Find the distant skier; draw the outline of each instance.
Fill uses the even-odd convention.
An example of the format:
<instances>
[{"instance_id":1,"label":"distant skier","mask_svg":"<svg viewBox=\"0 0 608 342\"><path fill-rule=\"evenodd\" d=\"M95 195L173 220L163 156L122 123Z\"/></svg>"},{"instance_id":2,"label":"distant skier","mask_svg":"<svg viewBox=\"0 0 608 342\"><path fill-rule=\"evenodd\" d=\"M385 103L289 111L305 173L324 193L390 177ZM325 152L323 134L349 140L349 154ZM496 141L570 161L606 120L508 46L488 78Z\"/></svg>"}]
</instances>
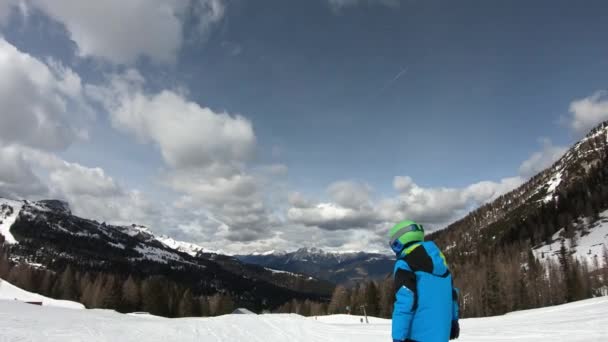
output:
<instances>
[{"instance_id":1,"label":"distant skier","mask_svg":"<svg viewBox=\"0 0 608 342\"><path fill-rule=\"evenodd\" d=\"M395 299L392 321L392 337L394 342L410 341L415 342L445 342L451 339L458 339L460 330L459 323L458 290L453 287L452 277L443 254L433 242L424 242L424 231L423 226L411 221L406 220L398 223L390 230L390 246L397 256L397 260L394 267Z\"/></svg>"}]
</instances>

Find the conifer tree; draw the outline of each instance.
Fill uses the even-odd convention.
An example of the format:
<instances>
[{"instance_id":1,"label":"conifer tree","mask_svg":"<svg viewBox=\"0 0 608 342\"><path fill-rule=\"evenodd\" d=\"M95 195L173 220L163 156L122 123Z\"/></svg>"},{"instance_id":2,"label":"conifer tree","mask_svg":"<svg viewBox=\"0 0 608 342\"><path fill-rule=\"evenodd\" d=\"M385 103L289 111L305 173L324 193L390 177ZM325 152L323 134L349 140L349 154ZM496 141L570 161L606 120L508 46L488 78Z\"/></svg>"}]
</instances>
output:
<instances>
[{"instance_id":1,"label":"conifer tree","mask_svg":"<svg viewBox=\"0 0 608 342\"><path fill-rule=\"evenodd\" d=\"M183 294L179 303L178 316L181 317L192 317L193 315L194 308L193 307L193 300L192 295L190 289L186 289Z\"/></svg>"},{"instance_id":2,"label":"conifer tree","mask_svg":"<svg viewBox=\"0 0 608 342\"><path fill-rule=\"evenodd\" d=\"M346 308L349 304L349 295L347 290L343 285L338 285L334 290L329 306L328 310L330 314L346 313Z\"/></svg>"},{"instance_id":3,"label":"conifer tree","mask_svg":"<svg viewBox=\"0 0 608 342\"><path fill-rule=\"evenodd\" d=\"M129 276L122 286L122 305L125 311L129 312L130 311L137 311L140 306L141 299L139 286L136 282L132 276Z\"/></svg>"},{"instance_id":4,"label":"conifer tree","mask_svg":"<svg viewBox=\"0 0 608 342\"><path fill-rule=\"evenodd\" d=\"M61 274L59 281L56 286L58 287L55 292L59 298L67 300L73 300L78 298L78 293L76 280L73 272L71 266L68 265Z\"/></svg>"},{"instance_id":5,"label":"conifer tree","mask_svg":"<svg viewBox=\"0 0 608 342\"><path fill-rule=\"evenodd\" d=\"M7 279L8 275L10 271L10 263L8 258L8 254L1 248L0 249L0 278L5 279Z\"/></svg>"}]
</instances>

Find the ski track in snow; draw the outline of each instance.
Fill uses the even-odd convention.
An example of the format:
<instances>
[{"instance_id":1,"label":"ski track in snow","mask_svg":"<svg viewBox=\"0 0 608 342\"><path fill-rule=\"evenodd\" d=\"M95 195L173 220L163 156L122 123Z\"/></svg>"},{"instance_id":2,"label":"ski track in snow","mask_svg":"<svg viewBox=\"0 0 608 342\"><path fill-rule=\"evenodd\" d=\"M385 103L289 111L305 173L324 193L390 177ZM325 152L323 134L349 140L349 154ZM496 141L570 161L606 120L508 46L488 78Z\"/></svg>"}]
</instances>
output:
<instances>
[{"instance_id":1,"label":"ski track in snow","mask_svg":"<svg viewBox=\"0 0 608 342\"><path fill-rule=\"evenodd\" d=\"M355 342L390 342L390 320L371 318L370 324L360 324L360 316L339 315L310 318L287 314L253 315L229 315L211 318L197 318L169 319L136 315L124 315L108 310L73 310L56 307L41 307L14 301L0 301L0 342L17 341L66 341L141 342L195 341L216 342L336 342L340 341ZM608 297L601 297L559 306L516 312L502 316L461 320L461 337L458 341L603 341L608 341Z\"/></svg>"}]
</instances>

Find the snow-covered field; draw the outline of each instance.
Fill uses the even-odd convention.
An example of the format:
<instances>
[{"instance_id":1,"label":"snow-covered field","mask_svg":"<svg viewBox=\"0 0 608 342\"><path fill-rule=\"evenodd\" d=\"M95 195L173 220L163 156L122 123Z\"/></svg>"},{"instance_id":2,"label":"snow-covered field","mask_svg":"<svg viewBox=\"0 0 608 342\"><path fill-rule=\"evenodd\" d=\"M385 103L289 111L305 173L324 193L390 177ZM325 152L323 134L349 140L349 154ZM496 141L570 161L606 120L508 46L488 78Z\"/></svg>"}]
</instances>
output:
<instances>
[{"instance_id":1,"label":"snow-covered field","mask_svg":"<svg viewBox=\"0 0 608 342\"><path fill-rule=\"evenodd\" d=\"M312 318L283 314L261 315L229 315L211 318L168 319L126 315L106 310L73 310L56 307L41 307L14 301L0 301L0 341L84 341L165 342L169 341L192 342L334 342L342 341L353 342L390 342L390 320L373 319L370 324L360 324L360 317L344 315ZM608 297L602 297L559 306L513 313L498 317L461 320L462 334L460 341L608 341Z\"/></svg>"}]
</instances>

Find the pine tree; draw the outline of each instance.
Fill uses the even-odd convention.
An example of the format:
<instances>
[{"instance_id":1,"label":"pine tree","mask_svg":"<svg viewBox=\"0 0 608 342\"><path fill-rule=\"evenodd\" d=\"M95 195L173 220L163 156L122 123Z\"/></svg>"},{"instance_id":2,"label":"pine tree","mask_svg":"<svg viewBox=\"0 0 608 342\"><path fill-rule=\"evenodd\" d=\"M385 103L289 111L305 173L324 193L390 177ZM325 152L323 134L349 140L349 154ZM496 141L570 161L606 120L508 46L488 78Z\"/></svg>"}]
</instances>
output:
<instances>
[{"instance_id":1,"label":"pine tree","mask_svg":"<svg viewBox=\"0 0 608 342\"><path fill-rule=\"evenodd\" d=\"M140 290L138 285L132 276L129 276L122 286L122 305L125 311L129 312L130 311L137 311L140 306L141 299Z\"/></svg>"},{"instance_id":2,"label":"pine tree","mask_svg":"<svg viewBox=\"0 0 608 342\"><path fill-rule=\"evenodd\" d=\"M8 279L7 278L10 271L10 263L8 258L8 254L1 249L0 250L0 278L4 279Z\"/></svg>"},{"instance_id":3,"label":"pine tree","mask_svg":"<svg viewBox=\"0 0 608 342\"><path fill-rule=\"evenodd\" d=\"M504 313L504 306L502 301L504 297L501 290L500 281L495 267L492 262L488 267L486 273L486 288L484 293L485 297L484 301L486 310L486 315L491 316L498 315Z\"/></svg>"},{"instance_id":4,"label":"pine tree","mask_svg":"<svg viewBox=\"0 0 608 342\"><path fill-rule=\"evenodd\" d=\"M142 295L143 309L146 311L156 315L167 316L168 310L167 296L166 296L168 288L165 280L159 276L153 276L146 279L142 284Z\"/></svg>"},{"instance_id":5,"label":"pine tree","mask_svg":"<svg viewBox=\"0 0 608 342\"><path fill-rule=\"evenodd\" d=\"M54 273L50 271L46 270L43 274L42 280L39 288L40 290L40 294L47 296L51 296L55 283L55 279L56 277Z\"/></svg>"},{"instance_id":6,"label":"pine tree","mask_svg":"<svg viewBox=\"0 0 608 342\"><path fill-rule=\"evenodd\" d=\"M90 293L88 294L90 297L85 299L88 299L89 303L88 307L95 308L99 308L103 307L103 302L104 304L106 294L104 285L105 275L101 273L98 273L94 282L90 289Z\"/></svg>"},{"instance_id":7,"label":"pine tree","mask_svg":"<svg viewBox=\"0 0 608 342\"><path fill-rule=\"evenodd\" d=\"M562 238L560 249L558 254L558 258L561 268L563 275L565 290L565 298L568 303L576 299L576 279L571 266L571 259L568 251L566 247L563 239Z\"/></svg>"},{"instance_id":8,"label":"pine tree","mask_svg":"<svg viewBox=\"0 0 608 342\"><path fill-rule=\"evenodd\" d=\"M201 316L205 317L210 316L210 310L208 298L204 296L201 296L198 301L199 301L200 311L200 316Z\"/></svg>"},{"instance_id":9,"label":"pine tree","mask_svg":"<svg viewBox=\"0 0 608 342\"><path fill-rule=\"evenodd\" d=\"M365 302L367 314L371 316L377 317L379 314L379 303L380 299L377 287L374 281L370 281L366 287L365 295L366 299Z\"/></svg>"},{"instance_id":10,"label":"pine tree","mask_svg":"<svg viewBox=\"0 0 608 342\"><path fill-rule=\"evenodd\" d=\"M604 286L608 286L608 249L606 245L607 244L604 244L602 254L602 271L603 269L602 276L602 282Z\"/></svg>"},{"instance_id":11,"label":"pine tree","mask_svg":"<svg viewBox=\"0 0 608 342\"><path fill-rule=\"evenodd\" d=\"M330 314L346 313L346 308L349 304L349 295L347 290L344 286L338 285L334 290L329 306L328 310Z\"/></svg>"},{"instance_id":12,"label":"pine tree","mask_svg":"<svg viewBox=\"0 0 608 342\"><path fill-rule=\"evenodd\" d=\"M102 302L102 308L113 309L121 312L121 300L122 296L120 284L115 275L108 275L105 280L102 292L104 294Z\"/></svg>"},{"instance_id":13,"label":"pine tree","mask_svg":"<svg viewBox=\"0 0 608 342\"><path fill-rule=\"evenodd\" d=\"M192 295L190 289L186 289L183 294L179 303L178 316L181 317L192 317L193 315L194 308L193 307L193 300Z\"/></svg>"},{"instance_id":14,"label":"pine tree","mask_svg":"<svg viewBox=\"0 0 608 342\"><path fill-rule=\"evenodd\" d=\"M77 285L74 274L71 267L68 265L61 274L56 292L59 298L67 300L73 300L78 298L78 294Z\"/></svg>"},{"instance_id":15,"label":"pine tree","mask_svg":"<svg viewBox=\"0 0 608 342\"><path fill-rule=\"evenodd\" d=\"M394 283L392 277L387 277L381 284L380 293L380 297L379 306L380 314L379 312L380 317L387 318L391 317L392 313L392 309L394 302Z\"/></svg>"}]
</instances>

